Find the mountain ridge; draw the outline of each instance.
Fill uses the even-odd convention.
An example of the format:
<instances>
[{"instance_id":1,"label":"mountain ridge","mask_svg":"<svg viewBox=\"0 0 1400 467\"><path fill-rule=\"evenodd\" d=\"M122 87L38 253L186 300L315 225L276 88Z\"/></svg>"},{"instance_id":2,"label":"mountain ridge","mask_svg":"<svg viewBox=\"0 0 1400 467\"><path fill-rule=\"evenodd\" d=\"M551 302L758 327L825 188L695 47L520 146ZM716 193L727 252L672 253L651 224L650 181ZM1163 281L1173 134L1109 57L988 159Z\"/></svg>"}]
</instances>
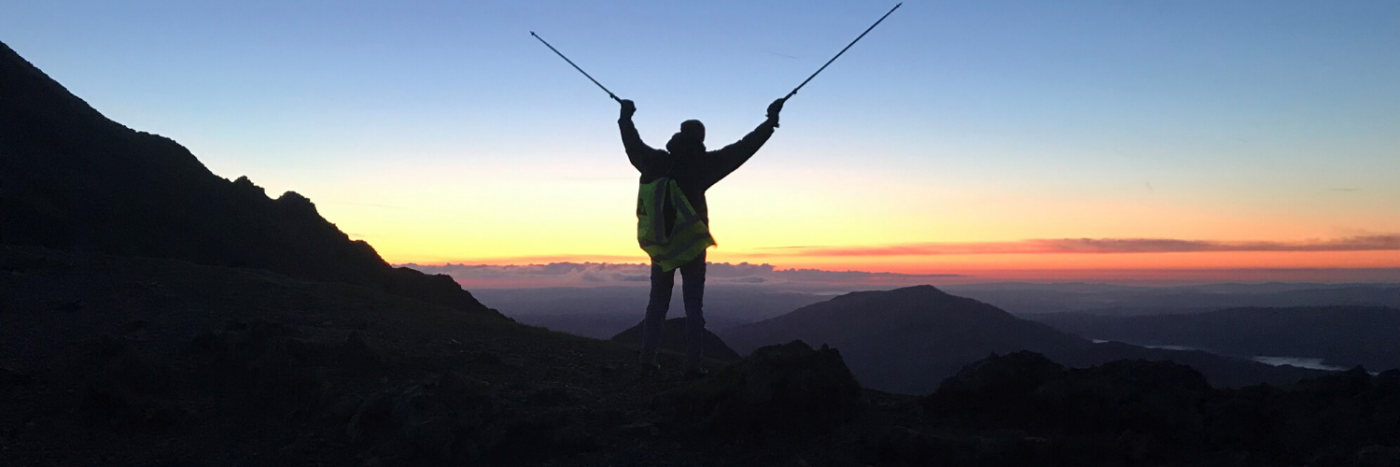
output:
<instances>
[{"instance_id":1,"label":"mountain ridge","mask_svg":"<svg viewBox=\"0 0 1400 467\"><path fill-rule=\"evenodd\" d=\"M1347 367L1361 365L1374 370L1400 369L1400 345L1393 337L1400 328L1400 309L1388 307L1339 305L1335 306L1275 307L1234 307L1199 313L1137 316L1104 316L1082 313L1062 313L1035 315L1028 318L1071 333L1089 338L1110 339L1144 345L1173 345L1205 349L1214 352L1243 357L1266 356L1316 358L1329 365Z\"/></svg>"},{"instance_id":2,"label":"mountain ridge","mask_svg":"<svg viewBox=\"0 0 1400 467\"><path fill-rule=\"evenodd\" d=\"M106 117L0 41L0 179L0 243L144 257L179 259L203 264L266 269L300 279L343 282L376 287L384 291L466 311L500 316L446 276L430 276L414 270L389 266L367 242L351 239L319 214L311 200L290 190L274 200L245 176L231 181L209 171L190 151L168 137L135 130Z\"/></svg>"}]
</instances>

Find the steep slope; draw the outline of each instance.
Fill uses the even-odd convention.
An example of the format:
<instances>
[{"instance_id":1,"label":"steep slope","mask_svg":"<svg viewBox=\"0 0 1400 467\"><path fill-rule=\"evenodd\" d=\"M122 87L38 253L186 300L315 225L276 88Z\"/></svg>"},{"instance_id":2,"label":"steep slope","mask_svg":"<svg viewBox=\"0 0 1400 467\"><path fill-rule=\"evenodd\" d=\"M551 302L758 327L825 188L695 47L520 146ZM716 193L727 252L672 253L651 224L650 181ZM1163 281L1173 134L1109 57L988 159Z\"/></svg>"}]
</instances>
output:
<instances>
[{"instance_id":1,"label":"steep slope","mask_svg":"<svg viewBox=\"0 0 1400 467\"><path fill-rule=\"evenodd\" d=\"M1236 308L1193 314L1118 317L1083 314L1051 314L1034 316L1029 318L1087 338L1116 340L1144 345L1173 345L1200 348L1223 354L1249 357L1258 355L1321 358L1325 364L1346 367L1361 365L1374 370L1400 368L1400 309L1381 307L1351 306L1324 307Z\"/></svg>"},{"instance_id":2,"label":"steep slope","mask_svg":"<svg viewBox=\"0 0 1400 467\"><path fill-rule=\"evenodd\" d=\"M685 354L685 318L673 318L664 322L662 336L661 349L675 352ZM706 329L702 346L702 356L706 358L727 362L740 360L741 356L733 350L720 338ZM642 322L611 337L610 341L629 346L640 346L642 331Z\"/></svg>"},{"instance_id":3,"label":"steep slope","mask_svg":"<svg viewBox=\"0 0 1400 467\"><path fill-rule=\"evenodd\" d=\"M189 151L171 139L130 129L103 116L0 42L0 243L184 260L202 264L261 268L303 279L372 286L385 291L467 311L495 314L446 276L429 276L410 269L390 267L365 241L353 241L320 215L310 200L291 191L273 200L245 177L232 182L210 172Z\"/></svg>"},{"instance_id":4,"label":"steep slope","mask_svg":"<svg viewBox=\"0 0 1400 467\"><path fill-rule=\"evenodd\" d=\"M758 346L799 339L814 345L826 344L840 349L853 373L866 387L902 393L925 393L969 363L995 353L1033 350L1070 366L1085 366L1121 359L1171 360L1196 367L1216 385L1236 386L1261 382L1286 383L1314 373L1299 369L1275 367L1207 353L1150 349L1119 343L1096 344L1045 325L1017 318L991 305L968 298L953 296L928 285L886 291L851 293L771 319L723 332L721 336L742 354Z\"/></svg>"},{"instance_id":5,"label":"steep slope","mask_svg":"<svg viewBox=\"0 0 1400 467\"><path fill-rule=\"evenodd\" d=\"M0 465L115 466L186 465L359 465L750 466L773 465L762 456L784 459L803 457L823 465L861 465L854 456L893 419L915 424L919 418L914 398L901 398L874 416L841 423L820 444L799 439L773 446L753 443L717 445L650 403L657 395L702 382L684 378L679 357L661 354L662 370L641 369L633 351L615 343L567 335L343 283L298 280L261 270L198 265L187 262L0 245L0 420ZM756 375L772 385L803 376L771 364ZM719 414L715 421L746 422L742 414ZM750 420L750 429L790 420ZM675 399L667 409L702 409ZM705 386L727 388L721 379Z\"/></svg>"}]
</instances>

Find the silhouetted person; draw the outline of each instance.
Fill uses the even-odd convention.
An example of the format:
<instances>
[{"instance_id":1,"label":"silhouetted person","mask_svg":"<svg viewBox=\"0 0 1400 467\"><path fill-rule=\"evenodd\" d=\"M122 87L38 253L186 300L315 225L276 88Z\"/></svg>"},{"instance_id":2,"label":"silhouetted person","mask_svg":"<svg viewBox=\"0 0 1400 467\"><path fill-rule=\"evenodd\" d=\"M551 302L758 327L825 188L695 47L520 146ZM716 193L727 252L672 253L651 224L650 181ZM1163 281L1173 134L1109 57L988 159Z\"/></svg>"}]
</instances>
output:
<instances>
[{"instance_id":1,"label":"silhouetted person","mask_svg":"<svg viewBox=\"0 0 1400 467\"><path fill-rule=\"evenodd\" d=\"M705 249L714 243L708 232L709 222L705 191L739 167L758 151L778 126L778 118L785 99L778 99L768 106L766 120L740 141L715 151L707 152L704 144L705 128L699 120L685 120L663 150L651 148L643 142L632 120L636 107L631 100L622 100L619 124L625 149L631 163L641 174L644 194L639 196L639 237L652 258L650 295L643 327L643 339L640 358L643 365L656 366L655 356L674 287L674 269L680 269L683 281L683 298L686 314L686 370L690 373L704 373L700 361L705 323L703 312L703 296L706 266ZM648 245L644 228L648 221L644 213L657 214L655 222L664 222L665 237L675 233L694 234L695 242L667 247ZM649 204L649 185L665 178L673 179L684 196L683 200L669 196ZM695 257L677 265L675 257L685 258ZM667 192L661 187L656 187L662 194Z\"/></svg>"}]
</instances>

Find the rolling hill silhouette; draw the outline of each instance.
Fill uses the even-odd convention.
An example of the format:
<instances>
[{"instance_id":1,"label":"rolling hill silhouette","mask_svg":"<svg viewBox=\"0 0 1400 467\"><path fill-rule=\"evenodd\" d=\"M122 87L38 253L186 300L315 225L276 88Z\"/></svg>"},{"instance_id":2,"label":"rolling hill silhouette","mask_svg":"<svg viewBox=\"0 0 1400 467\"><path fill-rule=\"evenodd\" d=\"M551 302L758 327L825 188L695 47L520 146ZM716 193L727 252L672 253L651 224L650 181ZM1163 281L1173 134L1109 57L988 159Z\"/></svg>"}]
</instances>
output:
<instances>
[{"instance_id":1,"label":"rolling hill silhouette","mask_svg":"<svg viewBox=\"0 0 1400 467\"><path fill-rule=\"evenodd\" d=\"M681 354L685 354L685 342L684 331L685 317L668 319L664 323L660 348ZM724 343L717 335L706 329L702 349L702 357L721 361L730 362L740 360L741 356ZM639 323L611 337L610 341L629 346L640 347L643 323Z\"/></svg>"},{"instance_id":2,"label":"rolling hill silhouette","mask_svg":"<svg viewBox=\"0 0 1400 467\"><path fill-rule=\"evenodd\" d=\"M1385 307L1351 306L1322 307L1234 308L1202 313L1119 317L1071 313L1039 315L1032 319L1071 333L1091 338L1116 340L1145 345L1173 345L1205 349L1222 354L1249 357L1262 355L1319 358L1326 364L1345 367L1361 365L1373 370L1400 368L1400 309Z\"/></svg>"},{"instance_id":3,"label":"rolling hill silhouette","mask_svg":"<svg viewBox=\"0 0 1400 467\"><path fill-rule=\"evenodd\" d=\"M105 117L0 42L0 243L145 257L178 259L201 264L265 269L300 279L358 284L466 311L495 314L447 276L429 276L414 270L389 266L368 243L353 240L319 215L311 200L290 191L273 200L244 176L232 182L213 174L188 150L169 138L133 130Z\"/></svg>"},{"instance_id":4,"label":"rolling hill silhouette","mask_svg":"<svg viewBox=\"0 0 1400 467\"><path fill-rule=\"evenodd\" d=\"M1230 308L1324 306L1377 306L1400 307L1400 285L1383 283L1326 284L1322 283L1216 283L1182 286L1154 287L1088 283L1058 283L1048 284L1006 282L995 283L952 285L944 289L953 293L991 303L1018 316L1031 317L1035 315L1057 313L1079 313L1109 316L1198 313Z\"/></svg>"},{"instance_id":5,"label":"rolling hill silhouette","mask_svg":"<svg viewBox=\"0 0 1400 467\"><path fill-rule=\"evenodd\" d=\"M1070 366L1085 366L1123 359L1168 360L1192 366L1202 372L1214 385L1237 386L1265 382L1283 384L1317 373L1292 367L1277 367L1196 351L1178 351L1151 349L1114 342L1098 344L1039 323L1021 319L991 305L976 300L950 295L928 285L885 291L851 293L774 318L724 331L721 336L742 355L757 347L799 339L814 345L826 344L840 349L853 373L866 386L882 390L906 393L927 393L965 365L991 354L1031 350Z\"/></svg>"}]
</instances>

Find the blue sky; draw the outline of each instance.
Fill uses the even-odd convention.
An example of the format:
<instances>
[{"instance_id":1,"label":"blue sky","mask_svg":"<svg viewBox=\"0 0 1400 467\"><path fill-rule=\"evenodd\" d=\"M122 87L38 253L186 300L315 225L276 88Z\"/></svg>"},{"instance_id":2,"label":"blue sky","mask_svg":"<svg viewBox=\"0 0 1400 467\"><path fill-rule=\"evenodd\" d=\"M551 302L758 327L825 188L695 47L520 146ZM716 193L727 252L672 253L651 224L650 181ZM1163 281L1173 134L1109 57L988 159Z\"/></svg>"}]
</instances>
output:
<instances>
[{"instance_id":1,"label":"blue sky","mask_svg":"<svg viewBox=\"0 0 1400 467\"><path fill-rule=\"evenodd\" d=\"M825 215L865 227L802 240L836 244L1078 237L1158 237L1234 240L1290 240L1400 231L1400 55L1400 3L1391 1L951 2L909 2L795 97L784 112L783 127L755 161L720 186L718 222L751 229L735 237L764 239L738 249L778 246L764 213L739 208L765 196L793 216ZM512 188L540 182L580 196L561 205L567 212L612 212L606 203L630 207L632 170L622 157L615 126L616 104L527 34L535 30L620 96L638 101L638 128L657 147L688 117L706 121L712 148L738 138L760 121L767 102L786 93L894 4L842 1L636 2L45 1L0 4L0 39L112 118L135 128L170 136L188 147L215 172L230 178L245 174L274 193L292 189L312 197L330 219L376 243L391 261L488 258L465 250L436 256L398 245L447 245L451 240L419 238L407 232L443 232L466 243L497 245L504 240L473 237L482 228L518 238L510 229L545 225L510 216ZM597 252L619 251L631 242L623 208L620 225L586 233L589 239L620 237ZM1101 214L1067 222L1058 214L1069 210ZM454 216L478 219L470 226L442 220Z\"/></svg>"}]
</instances>

